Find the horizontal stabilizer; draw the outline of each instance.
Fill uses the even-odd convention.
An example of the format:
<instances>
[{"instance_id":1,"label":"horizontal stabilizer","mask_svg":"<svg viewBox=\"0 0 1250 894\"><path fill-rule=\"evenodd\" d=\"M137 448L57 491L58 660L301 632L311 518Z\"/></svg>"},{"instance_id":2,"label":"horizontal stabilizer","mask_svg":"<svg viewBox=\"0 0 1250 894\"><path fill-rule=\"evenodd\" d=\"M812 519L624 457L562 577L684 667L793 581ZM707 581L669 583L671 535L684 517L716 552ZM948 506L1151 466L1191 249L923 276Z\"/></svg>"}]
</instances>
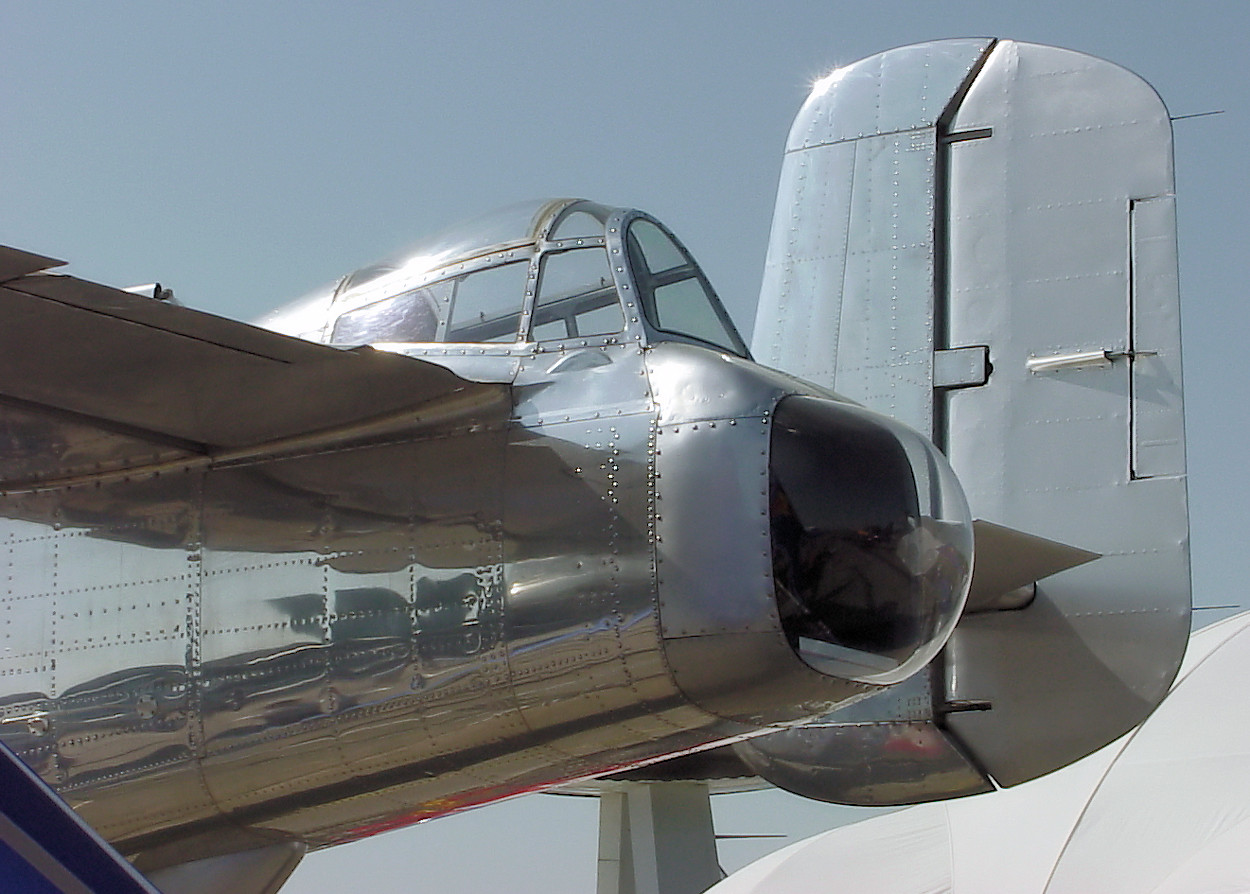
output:
<instances>
[{"instance_id":1,"label":"horizontal stabilizer","mask_svg":"<svg viewBox=\"0 0 1250 894\"><path fill-rule=\"evenodd\" d=\"M965 613L1007 609L1023 607L1032 597L1032 584L1047 577L1099 558L1100 554L1060 543L982 520L975 520L974 527L976 549L974 570Z\"/></svg>"}]
</instances>

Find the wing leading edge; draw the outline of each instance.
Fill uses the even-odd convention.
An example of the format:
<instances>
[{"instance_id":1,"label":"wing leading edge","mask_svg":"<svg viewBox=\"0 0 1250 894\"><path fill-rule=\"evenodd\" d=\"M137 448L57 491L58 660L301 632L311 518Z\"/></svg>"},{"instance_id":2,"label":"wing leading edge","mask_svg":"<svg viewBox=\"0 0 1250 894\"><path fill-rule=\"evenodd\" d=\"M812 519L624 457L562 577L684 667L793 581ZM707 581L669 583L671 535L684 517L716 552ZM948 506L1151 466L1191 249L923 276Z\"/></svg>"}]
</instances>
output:
<instances>
[{"instance_id":1,"label":"wing leading edge","mask_svg":"<svg viewBox=\"0 0 1250 894\"><path fill-rule=\"evenodd\" d=\"M506 386L472 383L439 366L412 358L366 349L338 350L68 276L44 272L55 260L10 248L0 248L0 432L8 449L0 460L0 491L11 494L99 482L114 478L301 455L397 433L496 423L506 416Z\"/></svg>"}]
</instances>

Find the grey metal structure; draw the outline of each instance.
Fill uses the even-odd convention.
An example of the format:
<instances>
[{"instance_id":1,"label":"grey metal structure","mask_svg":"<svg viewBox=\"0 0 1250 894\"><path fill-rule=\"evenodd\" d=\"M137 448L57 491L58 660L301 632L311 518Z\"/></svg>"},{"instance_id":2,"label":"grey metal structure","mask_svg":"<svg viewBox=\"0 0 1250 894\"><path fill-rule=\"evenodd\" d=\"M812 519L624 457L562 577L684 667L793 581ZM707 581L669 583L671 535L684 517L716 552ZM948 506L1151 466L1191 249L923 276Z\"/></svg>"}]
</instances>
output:
<instances>
[{"instance_id":1,"label":"grey metal structure","mask_svg":"<svg viewBox=\"0 0 1250 894\"><path fill-rule=\"evenodd\" d=\"M784 171L757 332L757 365L692 257L660 222L640 212L566 198L511 207L356 272L249 327L148 297L46 272L55 260L0 248L0 525L7 575L0 601L0 737L165 891L275 891L306 849L329 846L496 799L612 775L679 780L671 790L617 787L603 805L602 890L698 890L712 880L699 754L724 743L770 781L836 801L898 802L961 794L1039 774L1088 752L1139 719L1166 692L1186 637L1188 600L1177 350L1166 321L1175 300L1167 146L1136 169L1107 161L1108 180L1087 175L1089 149L1039 175L1036 122L1063 134L1126 130L1105 117L1141 90L1106 63L1044 48L974 39L893 50L823 80L796 123ZM1083 330L1091 282L1102 283L1128 323L1123 339ZM1069 123L1046 101L1048 85L1100 98ZM701 856L686 874L663 839L674 817ZM1090 221L1102 236L1062 242L1052 236L1119 202L1125 219ZM967 482L976 512L977 568L972 574L973 519L955 471ZM1050 195L1065 212L1029 229ZM1167 132L1144 100L1147 138ZM1067 285L1035 289L1038 269ZM817 725L751 738L824 715ZM923 745L900 758L899 737Z\"/></svg>"},{"instance_id":2,"label":"grey metal structure","mask_svg":"<svg viewBox=\"0 0 1250 894\"><path fill-rule=\"evenodd\" d=\"M0 490L6 558L0 729L10 745L125 854L172 891L202 875L212 859L241 854L281 876L303 852L488 801L695 750L803 719L882 688L925 666L948 636L966 598L972 537L964 496L940 453L904 426L751 361L697 265L659 223L641 213L563 199L514 209L369 269L265 322L304 335L314 319L329 347L46 272L49 259L6 250L0 371L6 452ZM831 590L821 576L861 575Z\"/></svg>"},{"instance_id":3,"label":"grey metal structure","mask_svg":"<svg viewBox=\"0 0 1250 894\"><path fill-rule=\"evenodd\" d=\"M913 425L941 445L966 489L977 524L977 576L992 575L1003 583L976 594L939 659L906 685L800 729L738 746L739 756L772 782L810 796L850 803L910 803L1016 784L1066 765L1139 724L1162 698L1178 669L1189 629L1190 586L1171 132L1168 112L1150 85L1116 65L1071 51L1006 40L950 40L899 48L848 66L817 84L790 134L756 327L755 352L762 362L788 369ZM1082 548L1065 563L1079 566L1052 576L1024 567L1001 526Z\"/></svg>"}]
</instances>

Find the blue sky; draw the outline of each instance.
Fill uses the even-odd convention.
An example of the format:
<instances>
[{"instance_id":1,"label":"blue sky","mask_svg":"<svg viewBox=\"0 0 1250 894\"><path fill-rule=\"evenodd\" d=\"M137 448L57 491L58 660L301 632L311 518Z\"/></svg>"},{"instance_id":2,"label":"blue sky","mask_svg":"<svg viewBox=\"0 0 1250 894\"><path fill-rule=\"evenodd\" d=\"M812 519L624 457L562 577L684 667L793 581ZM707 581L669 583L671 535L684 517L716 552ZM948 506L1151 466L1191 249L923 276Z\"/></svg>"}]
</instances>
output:
<instances>
[{"instance_id":1,"label":"blue sky","mask_svg":"<svg viewBox=\"0 0 1250 894\"><path fill-rule=\"evenodd\" d=\"M830 68L896 45L940 37L990 35L1062 45L1117 61L1151 81L1177 116L1219 109L1226 114L1177 122L1176 140L1196 604L1240 603L1248 489L1244 463L1250 401L1241 343L1249 334L1247 174L1250 2L872 3L531 2L523 4L36 2L9 0L0 12L0 242L68 259L77 275L121 286L160 279L192 306L245 320L456 220L525 198L571 194L644 208L668 223L700 259L743 330L751 330L784 135L811 82ZM539 795L310 857L287 889L296 894L368 887L377 894L426 886L461 892L497 883L513 891L587 891L594 883L595 812L590 803ZM813 831L836 820L834 809L769 795L726 798L716 809L725 833ZM722 856L731 868L760 846L726 845Z\"/></svg>"}]
</instances>

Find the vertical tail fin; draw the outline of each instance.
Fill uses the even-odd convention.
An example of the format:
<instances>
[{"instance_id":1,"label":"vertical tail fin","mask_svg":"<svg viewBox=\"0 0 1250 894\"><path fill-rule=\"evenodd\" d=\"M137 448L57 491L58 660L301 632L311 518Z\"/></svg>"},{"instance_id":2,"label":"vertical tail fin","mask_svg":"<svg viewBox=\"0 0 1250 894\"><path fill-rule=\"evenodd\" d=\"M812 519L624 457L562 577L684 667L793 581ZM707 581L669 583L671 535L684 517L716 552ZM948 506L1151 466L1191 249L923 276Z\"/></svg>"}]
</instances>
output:
<instances>
[{"instance_id":1,"label":"vertical tail fin","mask_svg":"<svg viewBox=\"0 0 1250 894\"><path fill-rule=\"evenodd\" d=\"M1189 570L1171 137L1169 114L1151 87L1120 67L1076 52L1010 41L954 40L895 49L839 70L816 86L789 135L755 331L754 356L894 416L931 435L953 461L976 517L1100 554L1100 559L1042 580L1026 608L967 614L931 674L929 723L983 775L1007 786L1055 769L1103 745L1143 719L1163 697L1180 663L1189 630ZM898 720L884 699L882 722Z\"/></svg>"}]
</instances>

